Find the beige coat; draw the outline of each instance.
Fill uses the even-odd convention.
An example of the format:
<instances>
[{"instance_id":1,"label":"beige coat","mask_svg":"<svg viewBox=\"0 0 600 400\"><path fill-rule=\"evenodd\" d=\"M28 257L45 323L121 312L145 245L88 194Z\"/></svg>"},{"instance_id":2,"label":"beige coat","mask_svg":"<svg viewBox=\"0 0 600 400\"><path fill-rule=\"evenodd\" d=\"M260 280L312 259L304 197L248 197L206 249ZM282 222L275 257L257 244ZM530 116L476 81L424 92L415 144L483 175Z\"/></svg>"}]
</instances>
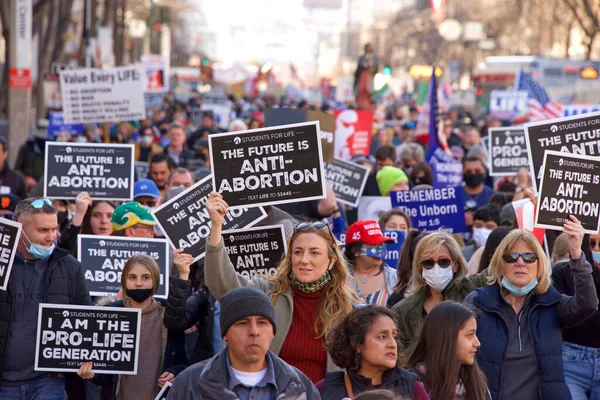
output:
<instances>
[{"instance_id":1,"label":"beige coat","mask_svg":"<svg viewBox=\"0 0 600 400\"><path fill-rule=\"evenodd\" d=\"M268 294L274 287L266 280L262 278L255 278L249 279L237 274L228 256L222 240L217 246L210 245L207 239L206 247L205 264L205 278L207 286L214 297L218 300L226 293L231 290L241 287L252 286L256 287ZM275 299L274 305L277 328L277 332L271 345L270 349L275 355L279 355L289 331L292 323L293 309L293 297L291 288L284 292ZM328 353L326 370L330 371L341 370L333 362Z\"/></svg>"}]
</instances>

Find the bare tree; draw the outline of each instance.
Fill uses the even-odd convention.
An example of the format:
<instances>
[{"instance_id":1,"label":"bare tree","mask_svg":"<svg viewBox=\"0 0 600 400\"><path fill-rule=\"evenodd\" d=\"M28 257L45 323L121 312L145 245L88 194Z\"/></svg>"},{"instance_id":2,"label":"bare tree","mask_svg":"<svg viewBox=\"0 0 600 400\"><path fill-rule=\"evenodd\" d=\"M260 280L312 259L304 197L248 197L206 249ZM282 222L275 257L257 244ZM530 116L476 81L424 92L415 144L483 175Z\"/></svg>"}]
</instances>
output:
<instances>
[{"instance_id":1,"label":"bare tree","mask_svg":"<svg viewBox=\"0 0 600 400\"><path fill-rule=\"evenodd\" d=\"M584 33L586 37L583 44L587 47L586 56L586 60L591 58L594 42L600 30L600 18L599 20L600 5L598 1L586 0L562 0L567 7L571 10L573 16Z\"/></svg>"}]
</instances>

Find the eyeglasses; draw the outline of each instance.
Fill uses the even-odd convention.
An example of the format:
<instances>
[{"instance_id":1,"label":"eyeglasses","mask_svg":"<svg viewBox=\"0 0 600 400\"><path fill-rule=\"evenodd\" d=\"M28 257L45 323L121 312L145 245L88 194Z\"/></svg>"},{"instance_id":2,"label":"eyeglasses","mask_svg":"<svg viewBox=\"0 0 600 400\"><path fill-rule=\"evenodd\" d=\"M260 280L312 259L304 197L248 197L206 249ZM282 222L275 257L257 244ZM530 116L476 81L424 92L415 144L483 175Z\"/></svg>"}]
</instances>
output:
<instances>
[{"instance_id":1,"label":"eyeglasses","mask_svg":"<svg viewBox=\"0 0 600 400\"><path fill-rule=\"evenodd\" d=\"M528 252L519 254L520 253L512 252L510 253L506 253L502 255L502 258L505 262L510 263L515 263L518 261L519 257L521 257L525 263L530 264L535 262L538 260L538 256L536 254Z\"/></svg>"},{"instance_id":2,"label":"eyeglasses","mask_svg":"<svg viewBox=\"0 0 600 400\"><path fill-rule=\"evenodd\" d=\"M446 268L448 267L452 264L452 260L451 260L447 258L442 258L438 260L428 259L424 260L421 262L421 266L425 269L429 270L433 268L436 264L438 265L442 268Z\"/></svg>"},{"instance_id":3,"label":"eyeglasses","mask_svg":"<svg viewBox=\"0 0 600 400\"><path fill-rule=\"evenodd\" d=\"M333 243L337 243L334 237L328 224L321 221L315 221L313 222L305 222L299 223L294 226L294 234L299 231L307 230L310 226L311 227L318 230L320 229L327 228Z\"/></svg>"}]
</instances>

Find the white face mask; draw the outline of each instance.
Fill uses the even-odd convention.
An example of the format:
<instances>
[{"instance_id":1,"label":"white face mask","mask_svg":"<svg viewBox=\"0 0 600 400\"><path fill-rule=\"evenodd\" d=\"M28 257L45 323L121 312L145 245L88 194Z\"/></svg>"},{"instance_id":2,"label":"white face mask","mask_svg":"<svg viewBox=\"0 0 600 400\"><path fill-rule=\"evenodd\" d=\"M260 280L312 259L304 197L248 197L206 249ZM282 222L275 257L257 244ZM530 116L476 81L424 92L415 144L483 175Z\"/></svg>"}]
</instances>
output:
<instances>
[{"instance_id":1,"label":"white face mask","mask_svg":"<svg viewBox=\"0 0 600 400\"><path fill-rule=\"evenodd\" d=\"M424 268L422 274L423 278L429 287L430 287L437 292L443 291L451 282L453 278L453 274L452 265L451 265L446 268L442 268L436 263L432 269L428 270Z\"/></svg>"},{"instance_id":2,"label":"white face mask","mask_svg":"<svg viewBox=\"0 0 600 400\"><path fill-rule=\"evenodd\" d=\"M473 228L473 239L475 243L478 247L483 247L486 243L488 238L492 231L491 229L483 228Z\"/></svg>"},{"instance_id":3,"label":"white face mask","mask_svg":"<svg viewBox=\"0 0 600 400\"><path fill-rule=\"evenodd\" d=\"M143 144L148 146L152 144L154 137L153 139L153 136L144 135L146 136L142 136L141 140L142 144Z\"/></svg>"}]
</instances>

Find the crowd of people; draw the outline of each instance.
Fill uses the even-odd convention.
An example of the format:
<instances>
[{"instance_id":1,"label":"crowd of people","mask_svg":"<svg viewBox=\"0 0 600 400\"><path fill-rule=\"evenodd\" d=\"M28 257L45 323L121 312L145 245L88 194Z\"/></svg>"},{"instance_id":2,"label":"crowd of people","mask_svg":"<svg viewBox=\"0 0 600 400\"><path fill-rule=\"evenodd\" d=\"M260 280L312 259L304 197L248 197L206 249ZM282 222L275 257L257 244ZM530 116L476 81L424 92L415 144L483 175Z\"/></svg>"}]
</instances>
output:
<instances>
[{"instance_id":1,"label":"crowd of people","mask_svg":"<svg viewBox=\"0 0 600 400\"><path fill-rule=\"evenodd\" d=\"M562 233L547 230L548 255L533 235L518 228L511 202L525 198L537 201L530 190L532 177L527 169L501 179L489 177L482 137L501 121L476 119L461 109L443 115L443 130L451 155L463 165L465 221L468 231L461 234L420 230L411 225L411 219L399 209L386 210L378 221L360 219L357 210L340 203L329 185L324 199L265 207L268 215L259 225L283 224L288 244L275 275L248 278L235 271L223 242L223 221L229 207L218 192L211 193L205 205L211 220L205 258L197 261L182 249L174 249L169 262L170 281L167 300L153 298L160 284L159 265L146 254L130 257L123 267L119 292L109 297L91 298L84 277L85 268L77 260L77 238L79 234L144 238L163 237L151 211L210 174L209 134L262 127L267 107L315 108L306 103L294 104L269 100L230 99L235 117L227 129L220 129L213 113L205 113L195 127L189 116L191 104L180 104L167 97L164 110L143 121L118 123L110 133L89 126L82 135L62 135L58 141L134 143L136 161L148 161L148 175L137 177L132 201L119 203L94 199L84 191L73 201L44 199L41 195L44 182L44 142L51 138L35 135L22 147L14 169L9 168L7 143L0 138L0 215L23 224L7 290L0 292L0 399L153 399L167 382L172 384L168 399L414 399L419 400L596 399L600 392L594 370L600 355L598 297L600 286L600 234L588 235L574 215L564 225ZM137 375L96 374L92 361L81 365L76 373L52 373L34 370L39 303L121 307L141 310L139 357ZM357 154L351 160L370 169L362 196L388 196L391 191L430 189L434 182L430 165L425 160L426 148L415 139L415 108L390 102L382 117L398 123L376 125L370 154ZM386 230L404 231L406 237L397 266L386 264Z\"/></svg>"}]
</instances>

